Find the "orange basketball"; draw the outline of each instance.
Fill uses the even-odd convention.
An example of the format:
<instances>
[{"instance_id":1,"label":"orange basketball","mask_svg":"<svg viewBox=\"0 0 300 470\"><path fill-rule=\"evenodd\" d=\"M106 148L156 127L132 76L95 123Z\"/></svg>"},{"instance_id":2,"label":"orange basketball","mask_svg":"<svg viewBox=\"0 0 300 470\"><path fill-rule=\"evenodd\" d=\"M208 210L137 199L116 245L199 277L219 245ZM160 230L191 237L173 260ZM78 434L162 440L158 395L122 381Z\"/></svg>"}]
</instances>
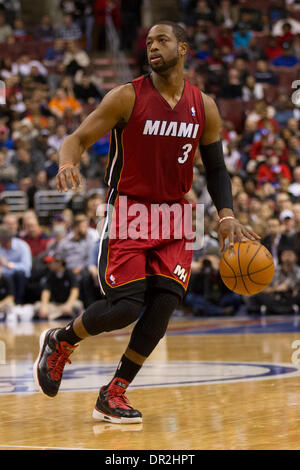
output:
<instances>
[{"instance_id":1,"label":"orange basketball","mask_svg":"<svg viewBox=\"0 0 300 470\"><path fill-rule=\"evenodd\" d=\"M257 294L266 288L272 280L275 269L273 258L270 252L261 244L257 241L246 241L244 242L236 242L231 250L227 249L224 253L220 261L220 273L223 281L226 286L235 293L247 296Z\"/></svg>"}]
</instances>

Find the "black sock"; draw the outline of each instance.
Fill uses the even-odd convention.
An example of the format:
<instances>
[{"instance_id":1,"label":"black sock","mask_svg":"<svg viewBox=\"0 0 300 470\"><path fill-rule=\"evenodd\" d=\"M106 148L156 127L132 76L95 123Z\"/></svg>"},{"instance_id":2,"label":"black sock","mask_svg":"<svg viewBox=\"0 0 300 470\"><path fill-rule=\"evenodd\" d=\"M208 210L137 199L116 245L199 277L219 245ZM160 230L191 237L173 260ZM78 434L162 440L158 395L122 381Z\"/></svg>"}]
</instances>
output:
<instances>
[{"instance_id":1,"label":"black sock","mask_svg":"<svg viewBox=\"0 0 300 470\"><path fill-rule=\"evenodd\" d=\"M83 338L79 338L75 333L73 327L74 320L73 319L70 323L63 328L59 329L56 334L56 338L60 341L65 341L73 345L80 342Z\"/></svg>"},{"instance_id":2,"label":"black sock","mask_svg":"<svg viewBox=\"0 0 300 470\"><path fill-rule=\"evenodd\" d=\"M131 383L141 368L143 366L134 362L129 359L124 355L123 355L119 363L118 367L114 376L114 378L118 377L123 379Z\"/></svg>"}]
</instances>

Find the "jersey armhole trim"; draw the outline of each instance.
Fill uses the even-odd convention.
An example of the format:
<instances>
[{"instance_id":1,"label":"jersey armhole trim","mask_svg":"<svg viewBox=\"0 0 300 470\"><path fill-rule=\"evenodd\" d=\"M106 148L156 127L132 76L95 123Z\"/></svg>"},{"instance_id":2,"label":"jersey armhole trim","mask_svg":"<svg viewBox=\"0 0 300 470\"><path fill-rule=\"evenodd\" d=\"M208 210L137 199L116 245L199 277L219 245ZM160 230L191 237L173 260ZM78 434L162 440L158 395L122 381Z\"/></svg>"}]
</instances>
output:
<instances>
[{"instance_id":1,"label":"jersey armhole trim","mask_svg":"<svg viewBox=\"0 0 300 470\"><path fill-rule=\"evenodd\" d=\"M135 99L134 97L134 102L130 116L128 120L128 121L124 127L125 130L126 127L130 122L134 112L136 104L136 91L135 87L132 82L130 82L134 91Z\"/></svg>"},{"instance_id":2,"label":"jersey armhole trim","mask_svg":"<svg viewBox=\"0 0 300 470\"><path fill-rule=\"evenodd\" d=\"M200 93L201 105L202 105L203 115L203 132L204 132L206 124L206 115L204 102L202 92L199 88Z\"/></svg>"}]
</instances>

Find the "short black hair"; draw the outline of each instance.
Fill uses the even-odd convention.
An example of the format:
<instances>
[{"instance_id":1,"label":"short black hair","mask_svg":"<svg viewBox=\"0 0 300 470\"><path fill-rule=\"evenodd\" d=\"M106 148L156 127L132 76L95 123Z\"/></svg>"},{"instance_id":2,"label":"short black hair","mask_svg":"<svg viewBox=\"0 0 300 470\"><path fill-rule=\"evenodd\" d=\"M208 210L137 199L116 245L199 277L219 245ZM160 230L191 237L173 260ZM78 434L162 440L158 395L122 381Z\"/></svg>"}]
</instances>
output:
<instances>
[{"instance_id":1,"label":"short black hair","mask_svg":"<svg viewBox=\"0 0 300 470\"><path fill-rule=\"evenodd\" d=\"M184 28L179 24L175 22L167 20L162 20L164 21L159 21L152 26L153 27L159 25L166 25L171 26L174 34L177 39L178 42L188 42L187 34Z\"/></svg>"}]
</instances>

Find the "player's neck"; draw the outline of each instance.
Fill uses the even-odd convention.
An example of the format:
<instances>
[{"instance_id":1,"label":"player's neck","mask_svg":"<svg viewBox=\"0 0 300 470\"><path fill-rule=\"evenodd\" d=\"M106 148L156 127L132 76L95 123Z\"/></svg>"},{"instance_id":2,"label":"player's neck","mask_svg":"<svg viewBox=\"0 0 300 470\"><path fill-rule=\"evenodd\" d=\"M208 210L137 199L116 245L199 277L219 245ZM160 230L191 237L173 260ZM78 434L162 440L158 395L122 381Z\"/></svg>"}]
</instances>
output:
<instances>
[{"instance_id":1,"label":"player's neck","mask_svg":"<svg viewBox=\"0 0 300 470\"><path fill-rule=\"evenodd\" d=\"M184 76L183 72L179 74L177 70L172 71L165 75L152 71L150 75L152 82L154 86L160 93L164 93L170 96L175 96L182 93L184 86Z\"/></svg>"}]
</instances>

